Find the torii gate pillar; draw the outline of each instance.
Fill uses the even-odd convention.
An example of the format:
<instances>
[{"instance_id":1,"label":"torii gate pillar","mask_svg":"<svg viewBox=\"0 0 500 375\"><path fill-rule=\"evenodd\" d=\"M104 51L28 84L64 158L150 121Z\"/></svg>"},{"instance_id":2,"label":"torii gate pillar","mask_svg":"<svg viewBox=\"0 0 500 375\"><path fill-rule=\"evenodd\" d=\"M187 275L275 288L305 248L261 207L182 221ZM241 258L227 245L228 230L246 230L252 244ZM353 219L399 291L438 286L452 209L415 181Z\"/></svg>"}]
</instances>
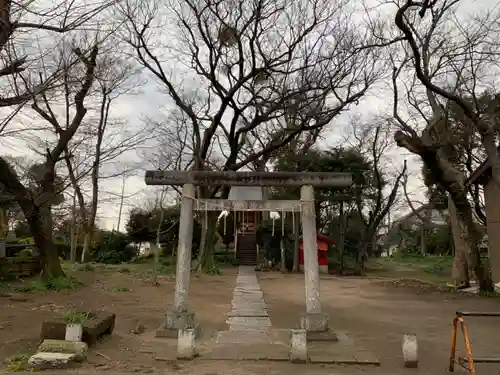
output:
<instances>
[{"instance_id":1,"label":"torii gate pillar","mask_svg":"<svg viewBox=\"0 0 500 375\"><path fill-rule=\"evenodd\" d=\"M300 322L301 328L312 332L322 332L328 330L328 315L321 312L319 270L316 237L316 222L314 192L314 187L311 185L303 185L300 190L301 196L301 215L304 258L305 293L306 305L306 313L301 315Z\"/></svg>"}]
</instances>

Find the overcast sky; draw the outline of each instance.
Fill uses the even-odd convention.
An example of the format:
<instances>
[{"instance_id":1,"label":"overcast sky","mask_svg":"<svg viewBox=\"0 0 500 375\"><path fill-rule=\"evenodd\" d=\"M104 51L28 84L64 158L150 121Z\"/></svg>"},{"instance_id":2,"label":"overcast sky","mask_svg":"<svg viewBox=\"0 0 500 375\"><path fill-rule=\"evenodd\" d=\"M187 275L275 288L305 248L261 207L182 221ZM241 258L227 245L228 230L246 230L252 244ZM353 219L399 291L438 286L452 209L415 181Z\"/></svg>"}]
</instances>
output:
<instances>
[{"instance_id":1,"label":"overcast sky","mask_svg":"<svg viewBox=\"0 0 500 375\"><path fill-rule=\"evenodd\" d=\"M101 199L98 216L100 226L109 229L116 228L119 220L118 215L122 187L124 183L124 197L122 214L119 229L124 230L129 210L134 207L143 206L146 198L152 195L154 187L146 187L144 180L144 171L153 167L149 161L144 159L144 155L153 150L147 148L150 143L146 143L139 149L130 150L115 161L127 164L135 169L126 176L106 180L101 183ZM131 130L141 126L145 117L161 118L159 114L159 107L165 110L166 94L160 91L160 85L148 75L144 75L141 79L147 82L140 89L139 93L131 96L122 96L116 100L112 107L111 117L120 117L126 121L126 126ZM358 115L365 119L369 119L390 112L392 104L392 96L383 91L373 92L360 101L359 105L335 119L334 123L330 124L321 143L321 147L327 148L342 144L345 138L349 117ZM414 200L419 201L424 201L424 189L420 181L420 164L417 158L400 149L392 148L390 157L392 170L398 170L402 166L404 159L408 160L411 173L409 190ZM2 138L2 154L7 153L16 156L27 156L35 159L35 154L26 149L25 144L17 138ZM461 0L465 3L460 15L466 17L481 10L496 7L499 2L491 0L479 0L473 1ZM394 8L385 7L382 11L392 20ZM406 213L404 209L392 215L396 216ZM106 167L113 169L113 165Z\"/></svg>"}]
</instances>

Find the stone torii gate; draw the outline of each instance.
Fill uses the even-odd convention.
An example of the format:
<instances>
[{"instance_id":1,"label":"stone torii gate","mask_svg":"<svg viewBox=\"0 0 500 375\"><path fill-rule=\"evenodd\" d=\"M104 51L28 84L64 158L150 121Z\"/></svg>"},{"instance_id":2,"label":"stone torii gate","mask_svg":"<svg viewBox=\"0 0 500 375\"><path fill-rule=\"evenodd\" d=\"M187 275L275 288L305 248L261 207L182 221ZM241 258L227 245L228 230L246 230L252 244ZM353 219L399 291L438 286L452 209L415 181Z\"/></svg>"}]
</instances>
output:
<instances>
[{"instance_id":1,"label":"stone torii gate","mask_svg":"<svg viewBox=\"0 0 500 375\"><path fill-rule=\"evenodd\" d=\"M305 295L306 303L306 313L300 316L300 328L313 332L322 332L328 330L328 316L321 311L319 284L319 270L316 245L316 221L314 188L344 188L352 185L352 177L350 173L285 172L243 172L221 171L147 171L145 177L146 185L183 185L180 218L176 270L174 305L166 312L166 324L156 332L157 337L177 337L178 329L195 328L194 312L188 310L188 298L190 282L194 210L271 211L295 211L300 204L304 253ZM300 187L300 200L234 201L219 199L197 199L195 185L202 186L253 186Z\"/></svg>"}]
</instances>

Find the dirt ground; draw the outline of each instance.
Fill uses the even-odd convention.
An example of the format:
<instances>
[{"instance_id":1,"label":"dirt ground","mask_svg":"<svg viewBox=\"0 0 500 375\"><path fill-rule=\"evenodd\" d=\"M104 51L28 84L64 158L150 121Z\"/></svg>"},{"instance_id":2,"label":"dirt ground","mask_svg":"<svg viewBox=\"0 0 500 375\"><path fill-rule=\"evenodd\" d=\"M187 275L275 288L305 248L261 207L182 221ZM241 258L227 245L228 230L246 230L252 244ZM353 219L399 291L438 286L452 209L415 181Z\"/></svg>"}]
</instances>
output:
<instances>
[{"instance_id":1,"label":"dirt ground","mask_svg":"<svg viewBox=\"0 0 500 375\"><path fill-rule=\"evenodd\" d=\"M331 367L270 362L220 362L199 360L178 363L153 360L151 354L141 352L141 336L131 333L138 323L146 326L146 333L154 331L163 322L163 314L173 301L174 282L171 277L161 277L158 287L134 273L122 273L109 269L74 273L86 285L79 290L66 293L15 293L15 297L23 296L25 301L0 296L0 361L14 355L32 353L38 345L41 323L67 309L104 309L118 314L114 334L98 343L83 366L69 372L83 374L105 372L110 375L133 372L148 373L171 373L203 375L226 374L300 374L306 371L308 375L375 374L396 375L409 373L432 375L445 374L449 352L452 319L456 310L500 311L500 299L438 292L417 286L397 286L379 279L345 278L326 276L321 279L321 297L324 311L329 314L331 328L345 332L360 344L380 357L382 363L380 368ZM226 329L225 319L230 307L237 268L223 269L223 276L202 276L193 278L191 285L190 304L202 326L213 330ZM304 311L304 280L302 275L265 272L257 274L274 328L293 328L297 326L300 313ZM474 356L500 356L500 337L497 333L499 320L494 318L468 318ZM403 333L417 333L419 344L419 370L402 369L401 341ZM478 374L500 374L500 365L485 365L478 367Z\"/></svg>"}]
</instances>

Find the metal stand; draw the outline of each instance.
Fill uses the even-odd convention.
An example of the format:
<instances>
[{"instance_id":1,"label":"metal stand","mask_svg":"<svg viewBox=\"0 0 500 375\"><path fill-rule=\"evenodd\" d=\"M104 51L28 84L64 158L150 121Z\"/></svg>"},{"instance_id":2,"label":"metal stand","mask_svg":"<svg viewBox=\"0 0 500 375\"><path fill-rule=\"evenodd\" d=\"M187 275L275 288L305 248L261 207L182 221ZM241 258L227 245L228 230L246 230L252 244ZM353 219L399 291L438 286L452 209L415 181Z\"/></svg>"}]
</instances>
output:
<instances>
[{"instance_id":1,"label":"metal stand","mask_svg":"<svg viewBox=\"0 0 500 375\"><path fill-rule=\"evenodd\" d=\"M465 324L463 317L467 316L486 317L500 317L500 313L467 312L461 312L457 311L456 316L453 321L451 349L448 372L454 372L455 367L455 363L459 364L463 368L470 372L471 375L476 375L475 364L478 363L500 363L500 358L473 357L470 342L468 335L468 330ZM458 361L455 360L456 356L456 351L457 331L458 325L459 323L464 339L464 345L466 353L466 357L458 357Z\"/></svg>"}]
</instances>

